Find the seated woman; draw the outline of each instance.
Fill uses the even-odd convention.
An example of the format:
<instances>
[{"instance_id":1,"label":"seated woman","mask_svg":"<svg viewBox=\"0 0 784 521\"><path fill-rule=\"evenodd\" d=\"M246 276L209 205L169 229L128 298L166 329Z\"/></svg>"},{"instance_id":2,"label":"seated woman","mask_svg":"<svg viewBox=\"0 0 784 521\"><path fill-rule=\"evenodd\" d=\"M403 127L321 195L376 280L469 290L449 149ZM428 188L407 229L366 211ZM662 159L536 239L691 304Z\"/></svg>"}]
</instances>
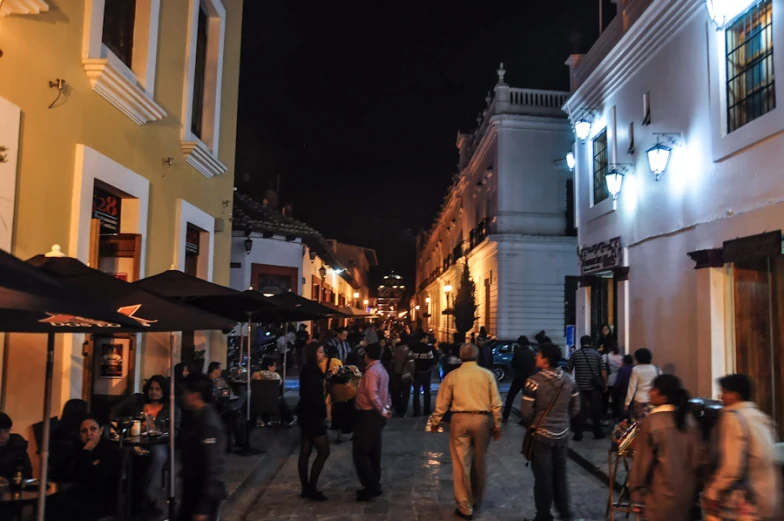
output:
<instances>
[{"instance_id":1,"label":"seated woman","mask_svg":"<svg viewBox=\"0 0 784 521\"><path fill-rule=\"evenodd\" d=\"M169 406L169 389L167 380L163 376L155 375L147 380L143 388L143 394L135 394L130 396L113 408L111 417L115 419L128 418L136 418L145 415L159 432L168 432L170 415ZM160 477L168 457L168 445L154 445L146 451L137 450L134 465L139 465L140 471L133 470L134 488L142 497L142 501L133 501L134 506L138 505L142 511L152 516L163 512L156 506L157 488L160 482ZM176 436L181 421L180 410L175 406L174 416L175 432L170 434Z\"/></svg>"},{"instance_id":2,"label":"seated woman","mask_svg":"<svg viewBox=\"0 0 784 521\"><path fill-rule=\"evenodd\" d=\"M88 416L81 422L80 431L81 448L75 457L71 480L73 487L67 491L64 503L57 510L61 520L77 519L84 521L94 521L112 515L116 512L121 473L121 456L118 447L103 436L104 430L93 416Z\"/></svg>"},{"instance_id":3,"label":"seated woman","mask_svg":"<svg viewBox=\"0 0 784 521\"><path fill-rule=\"evenodd\" d=\"M89 407L86 401L79 399L72 399L67 401L63 408L61 416L56 428L51 432L49 466L49 475L52 480L58 483L68 482L72 474L75 458L81 449L80 429L82 420L88 415Z\"/></svg>"},{"instance_id":4,"label":"seated woman","mask_svg":"<svg viewBox=\"0 0 784 521\"><path fill-rule=\"evenodd\" d=\"M21 471L23 479L28 479L32 477L32 465L27 451L28 447L28 442L20 435L11 433L13 423L11 419L7 414L0 412L0 476L11 482L17 471Z\"/></svg>"},{"instance_id":5,"label":"seated woman","mask_svg":"<svg viewBox=\"0 0 784 521\"><path fill-rule=\"evenodd\" d=\"M277 362L275 358L271 357L263 357L261 363L261 370L253 373L251 377L254 380L268 380L277 381L282 383L282 379L280 375L277 371ZM291 425L296 421L296 417L291 413L290 409L281 392L279 398L279 414L283 422ZM266 417L259 426L263 426L263 422L269 421Z\"/></svg>"}]
</instances>

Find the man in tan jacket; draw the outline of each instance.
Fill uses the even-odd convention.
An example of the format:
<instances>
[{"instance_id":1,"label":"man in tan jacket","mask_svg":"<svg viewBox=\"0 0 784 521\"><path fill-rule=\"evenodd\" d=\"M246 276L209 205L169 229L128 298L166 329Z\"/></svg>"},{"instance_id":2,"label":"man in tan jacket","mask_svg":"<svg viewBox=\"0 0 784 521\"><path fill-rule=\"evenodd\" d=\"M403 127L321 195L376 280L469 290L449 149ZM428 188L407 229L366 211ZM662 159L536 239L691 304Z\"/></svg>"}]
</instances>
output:
<instances>
[{"instance_id":1,"label":"man in tan jacket","mask_svg":"<svg viewBox=\"0 0 784 521\"><path fill-rule=\"evenodd\" d=\"M702 496L703 507L707 513L716 512L727 492L740 481L746 482L754 498L760 519L764 521L779 518L781 506L781 475L777 464L776 443L777 439L775 422L752 402L752 381L747 375L733 374L719 379L724 407L721 413L718 428L719 437L714 450L719 462L718 467L707 483Z\"/></svg>"},{"instance_id":2,"label":"man in tan jacket","mask_svg":"<svg viewBox=\"0 0 784 521\"><path fill-rule=\"evenodd\" d=\"M469 520L473 519L473 512L481 503L485 487L486 466L485 457L491 435L497 440L501 438L502 404L495 378L492 372L477 365L478 349L474 344L463 344L460 349L461 366L449 373L441 384L437 397L435 411L431 417L431 429L438 433L438 426L446 412L451 408L452 414L450 429L450 449L453 466L453 482L455 499L457 504L456 515L463 519Z\"/></svg>"}]
</instances>

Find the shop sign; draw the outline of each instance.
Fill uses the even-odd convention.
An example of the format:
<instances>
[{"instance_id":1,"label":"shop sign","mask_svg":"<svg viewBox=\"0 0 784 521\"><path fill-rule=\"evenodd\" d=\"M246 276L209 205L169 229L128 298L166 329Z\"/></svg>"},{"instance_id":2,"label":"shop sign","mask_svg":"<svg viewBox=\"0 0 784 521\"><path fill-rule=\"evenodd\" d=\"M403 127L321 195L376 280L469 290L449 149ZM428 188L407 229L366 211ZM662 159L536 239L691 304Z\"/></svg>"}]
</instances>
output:
<instances>
[{"instance_id":1,"label":"shop sign","mask_svg":"<svg viewBox=\"0 0 784 521\"><path fill-rule=\"evenodd\" d=\"M185 243L186 254L195 255L199 255L200 230L192 225L188 224L186 231L186 245Z\"/></svg>"},{"instance_id":2,"label":"shop sign","mask_svg":"<svg viewBox=\"0 0 784 521\"><path fill-rule=\"evenodd\" d=\"M120 233L120 225L122 198L114 195L98 187L94 187L93 198L93 207L92 218L100 220L100 234L115 234Z\"/></svg>"},{"instance_id":3,"label":"shop sign","mask_svg":"<svg viewBox=\"0 0 784 521\"><path fill-rule=\"evenodd\" d=\"M613 269L622 265L622 250L620 236L608 241L600 243L580 249L581 274L586 275L596 273Z\"/></svg>"}]
</instances>

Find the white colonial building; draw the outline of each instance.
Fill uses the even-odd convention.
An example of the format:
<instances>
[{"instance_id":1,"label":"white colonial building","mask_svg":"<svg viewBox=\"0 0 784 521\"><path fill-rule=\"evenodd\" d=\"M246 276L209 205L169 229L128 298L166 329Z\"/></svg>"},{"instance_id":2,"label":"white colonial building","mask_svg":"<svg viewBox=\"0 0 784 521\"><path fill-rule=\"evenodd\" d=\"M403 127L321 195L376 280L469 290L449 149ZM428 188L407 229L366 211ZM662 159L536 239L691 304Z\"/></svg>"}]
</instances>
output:
<instances>
[{"instance_id":1,"label":"white colonial building","mask_svg":"<svg viewBox=\"0 0 784 521\"><path fill-rule=\"evenodd\" d=\"M784 0L732 0L717 2L703 0L627 0L618 3L618 16L587 54L570 58L573 93L563 108L570 114L579 138L575 144L577 218L584 276L578 294L578 334L594 331L605 321L615 327L620 342L629 352L641 347L651 348L657 365L680 376L692 392L704 396L715 395L715 378L737 371L753 375L759 387L758 402L781 423L784 418L784 387L781 383L784 330L784 260L780 235L784 220L784 85L774 81L773 70L784 71Z\"/></svg>"},{"instance_id":2,"label":"white colonial building","mask_svg":"<svg viewBox=\"0 0 784 521\"><path fill-rule=\"evenodd\" d=\"M417 292L413 305L426 328L432 329L442 341L451 337L455 324L449 312L466 261L476 288L477 316L475 331L484 325L491 334L504 339L515 339L522 334L532 336L543 329L555 341L563 344L565 324L565 294L573 295L577 272L576 245L570 200L571 176L563 157L572 146L573 138L568 121L561 108L569 93L512 88L504 82L503 65L498 71L499 79L492 95L488 95L486 109L477 117L478 128L471 134L458 134L459 170L430 231L418 239Z\"/></svg>"}]
</instances>

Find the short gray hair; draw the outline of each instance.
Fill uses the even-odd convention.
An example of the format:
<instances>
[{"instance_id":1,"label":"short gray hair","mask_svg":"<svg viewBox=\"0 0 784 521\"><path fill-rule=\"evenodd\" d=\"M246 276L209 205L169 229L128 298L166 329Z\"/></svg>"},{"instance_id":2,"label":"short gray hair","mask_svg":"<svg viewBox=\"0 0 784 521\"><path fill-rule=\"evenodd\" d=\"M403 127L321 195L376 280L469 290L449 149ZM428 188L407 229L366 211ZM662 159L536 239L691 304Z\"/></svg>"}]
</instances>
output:
<instances>
[{"instance_id":1,"label":"short gray hair","mask_svg":"<svg viewBox=\"0 0 784 521\"><path fill-rule=\"evenodd\" d=\"M464 362L471 361L475 361L478 359L479 351L478 347L471 343L465 343L460 346L459 356L460 360Z\"/></svg>"}]
</instances>

